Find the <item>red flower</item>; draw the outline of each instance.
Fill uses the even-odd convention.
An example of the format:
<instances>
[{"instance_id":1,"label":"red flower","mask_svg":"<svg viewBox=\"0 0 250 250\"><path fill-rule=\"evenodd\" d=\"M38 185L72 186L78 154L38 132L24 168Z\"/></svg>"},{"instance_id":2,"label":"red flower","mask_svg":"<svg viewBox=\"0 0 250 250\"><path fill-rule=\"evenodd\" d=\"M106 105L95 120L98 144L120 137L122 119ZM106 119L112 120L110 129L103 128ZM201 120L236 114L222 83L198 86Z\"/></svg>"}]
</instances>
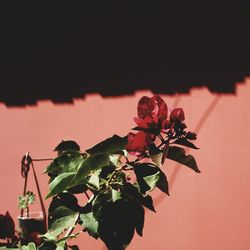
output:
<instances>
[{"instance_id":1,"label":"red flower","mask_svg":"<svg viewBox=\"0 0 250 250\"><path fill-rule=\"evenodd\" d=\"M149 133L147 133L143 131L139 131L137 134L133 133L130 132L128 135L128 143L126 147L126 150L131 154L135 154L135 155L139 153L139 154L145 152L152 141L153 141L154 137L154 136Z\"/></svg>"},{"instance_id":2,"label":"red flower","mask_svg":"<svg viewBox=\"0 0 250 250\"><path fill-rule=\"evenodd\" d=\"M0 239L11 238L14 236L15 232L15 225L13 220L8 211L7 211L5 215L0 215Z\"/></svg>"},{"instance_id":3,"label":"red flower","mask_svg":"<svg viewBox=\"0 0 250 250\"><path fill-rule=\"evenodd\" d=\"M131 154L142 153L146 151L151 143L155 140L157 134L160 134L161 130L164 129L167 123L168 109L166 104L162 98L156 95L151 98L145 96L140 99L138 103L137 111L138 113L138 117L133 119L137 125L136 130L140 130L137 134L129 133L128 138L128 144L126 148Z\"/></svg>"},{"instance_id":4,"label":"red flower","mask_svg":"<svg viewBox=\"0 0 250 250\"><path fill-rule=\"evenodd\" d=\"M184 112L182 108L177 108L173 110L170 115L170 121L173 122L182 122L186 119L185 118Z\"/></svg>"},{"instance_id":5,"label":"red flower","mask_svg":"<svg viewBox=\"0 0 250 250\"><path fill-rule=\"evenodd\" d=\"M139 100L137 110L138 114L138 118L134 118L134 120L138 126L138 128L153 130L158 129L163 129L167 120L168 113L168 109L166 104L160 96L156 95L151 98L145 96L143 97Z\"/></svg>"}]
</instances>

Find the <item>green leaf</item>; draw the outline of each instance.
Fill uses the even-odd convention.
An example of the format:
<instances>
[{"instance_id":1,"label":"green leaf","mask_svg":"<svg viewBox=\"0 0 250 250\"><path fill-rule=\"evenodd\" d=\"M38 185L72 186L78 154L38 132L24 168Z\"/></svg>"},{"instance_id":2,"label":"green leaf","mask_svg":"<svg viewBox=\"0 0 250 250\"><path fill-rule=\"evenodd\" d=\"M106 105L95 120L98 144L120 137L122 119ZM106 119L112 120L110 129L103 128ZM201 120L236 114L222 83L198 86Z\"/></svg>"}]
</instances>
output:
<instances>
[{"instance_id":1,"label":"green leaf","mask_svg":"<svg viewBox=\"0 0 250 250\"><path fill-rule=\"evenodd\" d=\"M148 163L143 163L141 164L137 164L132 167L134 167L134 171L136 175L140 190L140 192L144 194L149 191L152 191L156 186L160 178L160 172L158 167L152 164Z\"/></svg>"},{"instance_id":2,"label":"green leaf","mask_svg":"<svg viewBox=\"0 0 250 250\"><path fill-rule=\"evenodd\" d=\"M121 155L119 154L111 154L113 155L109 155L110 159L110 161L115 165L113 166L117 166L120 161Z\"/></svg>"},{"instance_id":3,"label":"green leaf","mask_svg":"<svg viewBox=\"0 0 250 250\"><path fill-rule=\"evenodd\" d=\"M127 144L127 136L125 137L121 137L117 135L114 135L114 136L103 141L94 146L86 151L88 153L92 155L97 154L114 154L118 152L121 154L123 154L124 153L119 151L121 151L124 150Z\"/></svg>"},{"instance_id":4,"label":"green leaf","mask_svg":"<svg viewBox=\"0 0 250 250\"><path fill-rule=\"evenodd\" d=\"M66 151L61 154L51 162L45 171L45 173L47 173L51 174L55 173L59 174L65 172L72 172L77 171L77 170L84 160L85 159L79 152L75 151Z\"/></svg>"},{"instance_id":5,"label":"green leaf","mask_svg":"<svg viewBox=\"0 0 250 250\"><path fill-rule=\"evenodd\" d=\"M177 140L173 141L173 143L178 144L180 145L189 147L195 149L199 149L199 148L195 146L195 145L185 138L178 138Z\"/></svg>"},{"instance_id":6,"label":"green leaf","mask_svg":"<svg viewBox=\"0 0 250 250\"><path fill-rule=\"evenodd\" d=\"M56 248L56 243L47 241L46 241L42 243L43 244L39 246L38 249L39 250L55 250Z\"/></svg>"},{"instance_id":7,"label":"green leaf","mask_svg":"<svg viewBox=\"0 0 250 250\"><path fill-rule=\"evenodd\" d=\"M80 151L80 146L74 141L70 140L64 141L66 140L62 140L56 147L54 150L54 151L61 152L71 150Z\"/></svg>"},{"instance_id":8,"label":"green leaf","mask_svg":"<svg viewBox=\"0 0 250 250\"><path fill-rule=\"evenodd\" d=\"M162 160L163 154L161 151L160 153L152 155L150 155L151 160L159 167L163 166L162 165Z\"/></svg>"},{"instance_id":9,"label":"green leaf","mask_svg":"<svg viewBox=\"0 0 250 250\"><path fill-rule=\"evenodd\" d=\"M65 218L69 216L73 216L73 217L77 215L81 208L78 204L78 202L75 196L69 193L62 193L52 198L54 199L52 201L50 204L48 212L49 212L48 217L49 235L45 235L45 237L49 238L50 236L53 237L58 237L53 232L51 236L50 230L56 222L57 220Z\"/></svg>"},{"instance_id":10,"label":"green leaf","mask_svg":"<svg viewBox=\"0 0 250 250\"><path fill-rule=\"evenodd\" d=\"M69 225L68 227L74 223L74 217L75 219L78 215L81 208L78 204L77 202L78 202L75 196L71 194L67 193L62 193L52 198L54 199L52 201L49 206L48 223L49 229L47 233L43 235L47 240L52 241L57 241L57 237L64 229L57 231L54 232L54 228L58 227L58 223L61 221L67 221L68 220ZM67 225L64 226L67 227Z\"/></svg>"},{"instance_id":11,"label":"green leaf","mask_svg":"<svg viewBox=\"0 0 250 250\"><path fill-rule=\"evenodd\" d=\"M200 170L199 170L196 162L193 156L191 155L187 155L185 154L185 150L182 148L174 146L170 146L169 149L169 151L167 157L168 158L186 166L190 168L194 171L198 173L200 173Z\"/></svg>"},{"instance_id":12,"label":"green leaf","mask_svg":"<svg viewBox=\"0 0 250 250\"><path fill-rule=\"evenodd\" d=\"M148 195L144 196L139 192L138 188L130 183L126 183L126 184L122 189L122 194L126 196L130 199L132 199L136 202L143 205L145 207L149 209L154 212L156 212L154 207L153 205L153 201L152 197Z\"/></svg>"},{"instance_id":13,"label":"green leaf","mask_svg":"<svg viewBox=\"0 0 250 250\"><path fill-rule=\"evenodd\" d=\"M57 243L57 246L56 250L65 250L66 239Z\"/></svg>"},{"instance_id":14,"label":"green leaf","mask_svg":"<svg viewBox=\"0 0 250 250\"><path fill-rule=\"evenodd\" d=\"M93 201L93 209L92 209L94 217L98 220L103 216L103 209L105 209L106 205L106 204L111 203L111 204L114 203L119 200L122 199L121 194L121 193L113 189L109 189L104 192L99 193L95 198Z\"/></svg>"},{"instance_id":15,"label":"green leaf","mask_svg":"<svg viewBox=\"0 0 250 250\"><path fill-rule=\"evenodd\" d=\"M30 243L26 246L22 246L21 250L36 250L36 247L34 243L32 242Z\"/></svg>"},{"instance_id":16,"label":"green leaf","mask_svg":"<svg viewBox=\"0 0 250 250\"><path fill-rule=\"evenodd\" d=\"M51 225L48 231L51 234L55 236L56 236L60 235L63 231L74 226L76 221L79 214L80 213L73 213L67 216L62 217L54 221Z\"/></svg>"},{"instance_id":17,"label":"green leaf","mask_svg":"<svg viewBox=\"0 0 250 250\"><path fill-rule=\"evenodd\" d=\"M68 172L70 173L65 173L61 174L54 179L50 185L50 191L48 195L47 194L46 199L59 193L60 193L66 189L71 182L75 175L75 173L73 172Z\"/></svg>"},{"instance_id":18,"label":"green leaf","mask_svg":"<svg viewBox=\"0 0 250 250\"><path fill-rule=\"evenodd\" d=\"M145 211L143 207L144 206L138 205L137 205L134 210L133 212L135 221L135 228L138 235L142 236L143 232L144 223Z\"/></svg>"},{"instance_id":19,"label":"green leaf","mask_svg":"<svg viewBox=\"0 0 250 250\"><path fill-rule=\"evenodd\" d=\"M97 239L98 237L98 223L96 219L94 218L93 213L94 212L89 212L91 213L84 214L80 214L80 218L81 220L80 224L86 229L89 234L90 235Z\"/></svg>"},{"instance_id":20,"label":"green leaf","mask_svg":"<svg viewBox=\"0 0 250 250\"><path fill-rule=\"evenodd\" d=\"M88 181L88 185L89 183L93 188L98 189L99 189L100 185L100 176L99 178L101 170L98 170L93 173Z\"/></svg>"},{"instance_id":21,"label":"green leaf","mask_svg":"<svg viewBox=\"0 0 250 250\"><path fill-rule=\"evenodd\" d=\"M168 195L169 195L169 191L167 178L163 171L159 169L160 173L160 176L159 181L158 181L156 186L158 186L156 187L160 189L160 190Z\"/></svg>"},{"instance_id":22,"label":"green leaf","mask_svg":"<svg viewBox=\"0 0 250 250\"><path fill-rule=\"evenodd\" d=\"M69 188L80 184L86 183L86 177L93 171L100 169L109 164L109 156L106 154L99 154L101 155L96 155L90 156L85 160L79 168L75 176L70 184Z\"/></svg>"}]
</instances>

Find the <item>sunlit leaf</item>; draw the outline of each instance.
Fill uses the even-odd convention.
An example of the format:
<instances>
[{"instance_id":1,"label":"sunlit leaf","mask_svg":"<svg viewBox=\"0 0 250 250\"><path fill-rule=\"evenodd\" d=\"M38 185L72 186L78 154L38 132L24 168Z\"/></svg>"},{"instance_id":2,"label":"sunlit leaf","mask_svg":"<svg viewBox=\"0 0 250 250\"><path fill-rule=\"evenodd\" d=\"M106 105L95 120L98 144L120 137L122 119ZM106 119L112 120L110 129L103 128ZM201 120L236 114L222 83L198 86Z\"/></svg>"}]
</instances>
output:
<instances>
[{"instance_id":1,"label":"sunlit leaf","mask_svg":"<svg viewBox=\"0 0 250 250\"><path fill-rule=\"evenodd\" d=\"M65 216L62 217L54 221L51 225L49 229L49 231L51 234L56 236L61 234L64 230L68 229L74 226L79 214L80 213L72 213L72 214Z\"/></svg>"},{"instance_id":2,"label":"sunlit leaf","mask_svg":"<svg viewBox=\"0 0 250 250\"><path fill-rule=\"evenodd\" d=\"M67 173L65 173L61 174L54 179L50 184L50 191L46 198L48 198L64 191L71 182L75 175L75 173L69 172Z\"/></svg>"},{"instance_id":3,"label":"sunlit leaf","mask_svg":"<svg viewBox=\"0 0 250 250\"><path fill-rule=\"evenodd\" d=\"M138 164L134 165L134 170L136 175L140 190L140 192L144 194L145 193L148 191L152 191L156 186L160 178L160 173L159 168L152 164L148 163L141 163L143 164Z\"/></svg>"},{"instance_id":4,"label":"sunlit leaf","mask_svg":"<svg viewBox=\"0 0 250 250\"><path fill-rule=\"evenodd\" d=\"M101 155L96 155L90 156L85 160L79 168L69 187L72 187L81 184L86 183L86 177L93 171L100 169L109 164L109 156L106 154L99 154Z\"/></svg>"},{"instance_id":5,"label":"sunlit leaf","mask_svg":"<svg viewBox=\"0 0 250 250\"><path fill-rule=\"evenodd\" d=\"M98 223L96 219L94 217L92 212L84 214L81 213L80 216L81 221L80 223L87 231L90 235L97 239L98 237Z\"/></svg>"},{"instance_id":6,"label":"sunlit leaf","mask_svg":"<svg viewBox=\"0 0 250 250\"><path fill-rule=\"evenodd\" d=\"M88 153L92 155L95 154L114 154L118 152L121 154L123 154L122 150L124 150L127 144L127 136L125 137L121 137L117 135L114 135L114 136L103 141L94 146L86 151Z\"/></svg>"},{"instance_id":7,"label":"sunlit leaf","mask_svg":"<svg viewBox=\"0 0 250 250\"><path fill-rule=\"evenodd\" d=\"M50 163L45 171L45 173L55 173L59 174L64 172L68 172L70 171L72 172L77 171L77 170L84 160L85 159L79 152L75 151L67 151L63 153L56 158Z\"/></svg>"},{"instance_id":8,"label":"sunlit leaf","mask_svg":"<svg viewBox=\"0 0 250 250\"><path fill-rule=\"evenodd\" d=\"M22 250L36 250L36 245L32 242L31 242L26 246L22 246L21 249Z\"/></svg>"}]
</instances>

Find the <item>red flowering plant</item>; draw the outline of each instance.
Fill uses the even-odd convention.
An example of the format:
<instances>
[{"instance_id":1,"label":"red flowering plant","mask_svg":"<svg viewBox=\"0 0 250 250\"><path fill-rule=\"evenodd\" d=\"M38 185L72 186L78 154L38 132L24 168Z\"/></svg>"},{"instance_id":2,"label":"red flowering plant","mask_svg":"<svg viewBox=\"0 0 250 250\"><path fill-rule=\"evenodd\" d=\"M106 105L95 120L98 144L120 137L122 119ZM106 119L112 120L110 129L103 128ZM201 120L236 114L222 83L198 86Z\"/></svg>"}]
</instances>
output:
<instances>
[{"instance_id":1,"label":"red flowering plant","mask_svg":"<svg viewBox=\"0 0 250 250\"><path fill-rule=\"evenodd\" d=\"M184 111L180 108L170 110L162 98L156 95L151 98L143 96L139 101L137 109L138 115L135 119L136 127L127 136L123 137L116 135L101 142L87 150L81 151L80 147L75 141L62 141L55 149L57 155L47 167L45 172L49 177L49 192L46 198L52 198L48 213L48 232L41 236L43 243L37 248L41 250L50 249L79 249L75 246L69 246L70 239L78 236L83 232L87 232L92 237L101 239L109 250L121 250L126 248L132 240L135 232L142 237L143 232L145 208L155 212L153 200L149 193L156 188L165 193L169 194L167 178L163 170L165 159L170 159L186 166L196 172L200 172L193 156L185 154L183 146L198 149L191 141L196 139L196 134L186 130ZM80 206L82 198L86 203ZM35 249L33 244L30 249Z\"/></svg>"}]
</instances>

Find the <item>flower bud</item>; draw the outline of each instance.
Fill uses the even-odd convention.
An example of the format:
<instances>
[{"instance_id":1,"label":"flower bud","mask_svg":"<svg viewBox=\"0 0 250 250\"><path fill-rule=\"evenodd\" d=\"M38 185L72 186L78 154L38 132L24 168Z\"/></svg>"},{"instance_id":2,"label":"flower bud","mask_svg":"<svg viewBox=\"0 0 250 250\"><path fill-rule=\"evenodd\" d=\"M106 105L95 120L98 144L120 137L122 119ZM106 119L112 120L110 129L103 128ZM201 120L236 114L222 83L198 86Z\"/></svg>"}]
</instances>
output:
<instances>
[{"instance_id":1,"label":"flower bud","mask_svg":"<svg viewBox=\"0 0 250 250\"><path fill-rule=\"evenodd\" d=\"M173 122L182 122L186 119L185 118L184 112L182 108L177 108L173 110L170 115L170 121Z\"/></svg>"}]
</instances>

